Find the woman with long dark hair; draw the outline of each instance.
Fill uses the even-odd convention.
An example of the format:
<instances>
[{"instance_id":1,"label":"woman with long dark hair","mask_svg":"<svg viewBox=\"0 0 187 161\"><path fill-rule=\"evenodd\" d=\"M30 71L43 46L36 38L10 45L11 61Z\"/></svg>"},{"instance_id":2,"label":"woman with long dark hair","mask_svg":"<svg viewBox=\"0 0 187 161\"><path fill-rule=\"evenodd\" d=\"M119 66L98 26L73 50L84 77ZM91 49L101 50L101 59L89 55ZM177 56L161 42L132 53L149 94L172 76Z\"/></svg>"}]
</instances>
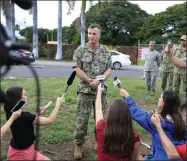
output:
<instances>
[{"instance_id":1,"label":"woman with long dark hair","mask_svg":"<svg viewBox=\"0 0 187 161\"><path fill-rule=\"evenodd\" d=\"M10 142L10 146L8 151L7 158L9 160L49 160L49 158L48 158L37 151L35 150L34 146L35 138L34 129L34 125L44 126L47 125L52 124L56 118L57 115L60 107L63 102L63 98L57 98L56 105L54 109L48 118L37 115L31 114L31 113L24 110L24 108L21 110L23 110L20 117L15 120L11 126L12 138ZM14 87L9 88L6 93L6 101L4 105L4 109L6 113L6 115L7 121L12 115L12 110L17 103L21 100L25 101L27 104L27 97L26 92L22 87L16 86L12 86Z\"/></svg>"},{"instance_id":2,"label":"woman with long dark hair","mask_svg":"<svg viewBox=\"0 0 187 161\"><path fill-rule=\"evenodd\" d=\"M171 91L165 91L160 97L158 101L158 105L157 109L159 114L160 114L162 119L161 121L163 130L164 130L167 136L172 142L175 146L184 144L185 140L184 135L184 122L181 115L180 111L180 107L181 103L180 98L178 95ZM129 109L133 119L145 129L152 134L152 143L153 155L152 159L157 160L167 160L168 158L166 153L161 143L160 138L158 132L155 127L151 121L151 116L152 115L147 112L146 112L136 105L135 101L133 99L128 93L125 89L120 89L120 95L126 98L126 101L129 107Z\"/></svg>"},{"instance_id":3,"label":"woman with long dark hair","mask_svg":"<svg viewBox=\"0 0 187 161\"><path fill-rule=\"evenodd\" d=\"M106 116L106 120L104 120L102 111L101 96L103 88L99 85L97 94L96 103L96 131L97 141L98 151L97 160L136 160L138 153L140 142L140 140L139 135L137 131L133 129L131 114L130 114L128 105L127 104L124 100L115 100L108 109L107 112Z\"/></svg>"}]
</instances>

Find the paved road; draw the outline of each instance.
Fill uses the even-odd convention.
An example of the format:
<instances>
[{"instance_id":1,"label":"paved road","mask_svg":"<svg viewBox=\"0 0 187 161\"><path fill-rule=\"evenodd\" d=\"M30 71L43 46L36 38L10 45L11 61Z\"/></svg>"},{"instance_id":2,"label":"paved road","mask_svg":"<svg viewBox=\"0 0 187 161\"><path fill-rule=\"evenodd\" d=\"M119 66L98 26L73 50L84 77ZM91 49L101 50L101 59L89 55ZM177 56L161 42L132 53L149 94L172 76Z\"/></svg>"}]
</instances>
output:
<instances>
[{"instance_id":1,"label":"paved road","mask_svg":"<svg viewBox=\"0 0 187 161\"><path fill-rule=\"evenodd\" d=\"M32 65L37 72L39 76L39 77L43 78L44 77L67 77L71 74L72 70L72 63L51 62L47 62L39 61L32 64ZM142 67L132 66L127 67L129 68L123 68L120 70L113 70L112 75L112 77L116 77L114 76L120 77L139 78L143 76L143 71ZM32 74L27 66L14 66L5 77L22 77L29 78L33 77Z\"/></svg>"}]
</instances>

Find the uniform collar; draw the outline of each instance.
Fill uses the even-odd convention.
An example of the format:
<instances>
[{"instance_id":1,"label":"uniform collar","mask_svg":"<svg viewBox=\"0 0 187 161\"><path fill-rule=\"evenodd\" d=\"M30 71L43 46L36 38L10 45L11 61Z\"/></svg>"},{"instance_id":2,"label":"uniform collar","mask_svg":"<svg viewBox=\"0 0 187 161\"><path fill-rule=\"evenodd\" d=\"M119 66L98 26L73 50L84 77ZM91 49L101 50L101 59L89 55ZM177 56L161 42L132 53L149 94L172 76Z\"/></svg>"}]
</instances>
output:
<instances>
[{"instance_id":1,"label":"uniform collar","mask_svg":"<svg viewBox=\"0 0 187 161\"><path fill-rule=\"evenodd\" d=\"M98 48L95 49L91 48L89 44L87 43L86 42L85 49L88 49L89 52L94 52L99 49L100 49L102 45L101 46L100 42Z\"/></svg>"}]
</instances>

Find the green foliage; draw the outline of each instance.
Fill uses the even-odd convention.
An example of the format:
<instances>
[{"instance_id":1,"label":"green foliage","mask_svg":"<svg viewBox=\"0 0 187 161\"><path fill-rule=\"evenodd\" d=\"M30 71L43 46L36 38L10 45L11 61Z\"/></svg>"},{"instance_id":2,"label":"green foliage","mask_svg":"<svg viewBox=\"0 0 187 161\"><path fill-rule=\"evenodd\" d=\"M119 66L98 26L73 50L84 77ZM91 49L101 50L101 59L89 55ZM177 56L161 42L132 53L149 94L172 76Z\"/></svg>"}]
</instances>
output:
<instances>
[{"instance_id":1,"label":"green foliage","mask_svg":"<svg viewBox=\"0 0 187 161\"><path fill-rule=\"evenodd\" d=\"M57 49L57 45L55 44L40 44L39 47L39 56L45 58L50 59L54 59L54 58L56 54ZM62 50L63 50L62 55L63 53L63 60L72 60L74 52L78 46L79 45L63 45Z\"/></svg>"},{"instance_id":2,"label":"green foliage","mask_svg":"<svg viewBox=\"0 0 187 161\"><path fill-rule=\"evenodd\" d=\"M53 50L53 49L49 47L50 48L43 48L44 53L47 57L47 59L54 59Z\"/></svg>"},{"instance_id":3,"label":"green foliage","mask_svg":"<svg viewBox=\"0 0 187 161\"><path fill-rule=\"evenodd\" d=\"M101 2L93 6L87 11L86 16L86 27L92 23L99 23L102 29L101 43L107 45L113 45L128 46L137 45L138 39L143 43L147 43L152 40L155 40L157 44L165 43L169 39L170 39L177 43L181 35L186 34L186 14L185 3L181 4L177 4L167 8L166 11L153 15L149 15L136 4L133 4L125 0L118 1L106 0L105 2ZM63 44L80 44L80 33L81 29L80 22L80 18L76 18L72 23L70 27L66 26L62 27L62 40ZM42 28L38 30L39 38L39 43L46 43L47 39L47 35L44 33L48 33L49 41L52 41L53 36L53 41L57 41L57 29L50 30ZM26 29L22 29L20 32L21 35L26 37L26 43L32 43L32 27L27 27ZM74 2L72 2L71 10L73 10Z\"/></svg>"},{"instance_id":4,"label":"green foliage","mask_svg":"<svg viewBox=\"0 0 187 161\"><path fill-rule=\"evenodd\" d=\"M104 3L104 2L100 4L100 12L97 16L96 14L97 10L99 4L97 4L90 9L86 14L86 24L87 26L92 23L96 23L100 24L102 30L101 43L108 45L133 45L137 43L137 41L135 37L134 38L135 33L139 30L144 21L148 16L148 14L144 11L140 9L138 5L130 3L131 2L125 1L115 1L113 2L108 2Z\"/></svg>"},{"instance_id":5,"label":"green foliage","mask_svg":"<svg viewBox=\"0 0 187 161\"><path fill-rule=\"evenodd\" d=\"M174 40L172 41L177 42L181 35L185 34L186 32L186 7L185 3L181 3L183 4L177 4L167 8L166 11L153 15L149 16L149 17L142 26L140 31L136 33L137 38L141 40L141 42L147 43L152 40L154 40L158 43L162 43L168 40L169 39Z\"/></svg>"}]
</instances>

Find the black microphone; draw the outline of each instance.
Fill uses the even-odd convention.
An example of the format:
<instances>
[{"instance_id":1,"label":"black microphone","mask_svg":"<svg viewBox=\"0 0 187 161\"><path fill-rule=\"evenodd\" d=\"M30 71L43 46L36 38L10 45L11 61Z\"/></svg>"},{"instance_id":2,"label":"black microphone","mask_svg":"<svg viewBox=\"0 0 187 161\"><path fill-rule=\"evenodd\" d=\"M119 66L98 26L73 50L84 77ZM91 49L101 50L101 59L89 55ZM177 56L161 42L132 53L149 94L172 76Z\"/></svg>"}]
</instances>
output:
<instances>
[{"instance_id":1,"label":"black microphone","mask_svg":"<svg viewBox=\"0 0 187 161\"><path fill-rule=\"evenodd\" d=\"M114 77L114 82L112 83L116 86L118 86L118 88L121 88L121 81L116 77Z\"/></svg>"},{"instance_id":2,"label":"black microphone","mask_svg":"<svg viewBox=\"0 0 187 161\"><path fill-rule=\"evenodd\" d=\"M12 2L16 4L20 7L25 10L31 9L32 7L32 0L11 0Z\"/></svg>"},{"instance_id":3,"label":"black microphone","mask_svg":"<svg viewBox=\"0 0 187 161\"><path fill-rule=\"evenodd\" d=\"M63 94L62 97L65 95L67 91L69 86L72 85L73 82L76 75L76 71L73 71L68 80L67 81L67 85Z\"/></svg>"}]
</instances>

